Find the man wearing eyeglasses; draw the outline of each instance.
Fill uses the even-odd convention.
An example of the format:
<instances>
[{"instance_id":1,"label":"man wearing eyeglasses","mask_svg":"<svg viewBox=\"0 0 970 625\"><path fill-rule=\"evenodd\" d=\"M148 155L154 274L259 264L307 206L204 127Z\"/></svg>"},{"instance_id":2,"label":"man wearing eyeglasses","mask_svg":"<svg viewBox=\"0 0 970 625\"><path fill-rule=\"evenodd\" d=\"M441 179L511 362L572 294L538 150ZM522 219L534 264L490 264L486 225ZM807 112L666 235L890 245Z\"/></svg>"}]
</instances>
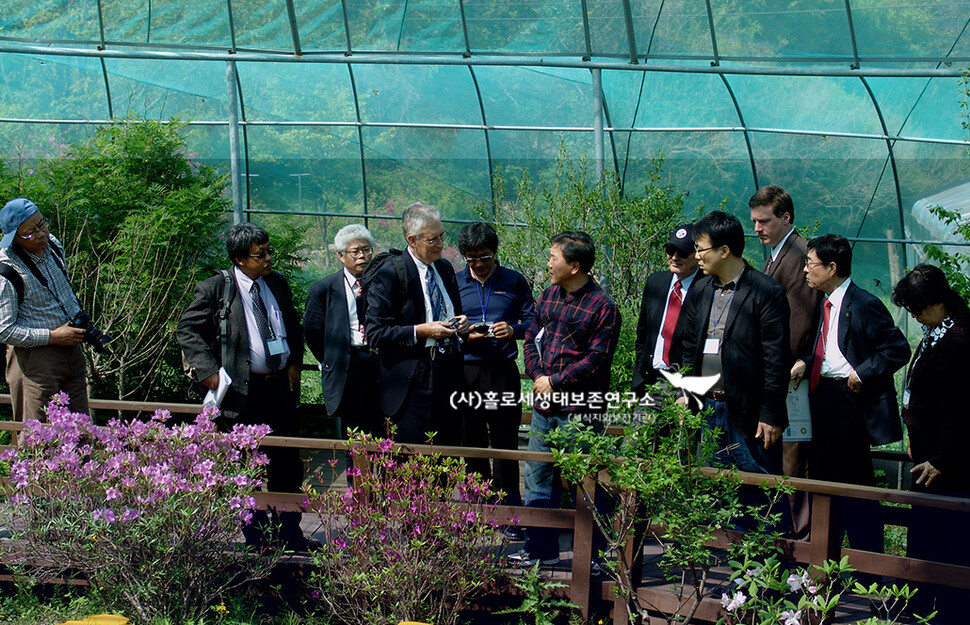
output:
<instances>
[{"instance_id":1,"label":"man wearing eyeglasses","mask_svg":"<svg viewBox=\"0 0 970 625\"><path fill-rule=\"evenodd\" d=\"M48 230L48 220L28 198L17 198L6 203L0 212L0 222L4 235L0 242L0 263L6 266L0 280L0 341L8 345L6 374L11 394L14 420L46 419L46 405L55 393L63 391L69 395L71 411L88 412L85 363L80 345L84 341L85 329L70 326L70 322L81 310L78 300L69 282L62 245Z\"/></svg>"},{"instance_id":2,"label":"man wearing eyeglasses","mask_svg":"<svg viewBox=\"0 0 970 625\"><path fill-rule=\"evenodd\" d=\"M296 410L300 388L300 367L303 357L303 330L286 277L273 270L273 249L267 232L256 224L246 223L232 226L227 233L226 249L233 266L225 275L221 272L199 283L192 302L182 315L177 328L177 337L194 379L209 391L219 392L221 377L225 373L232 380L220 405L225 427L234 423L269 425L276 436L294 436L298 432ZM267 484L270 491L299 492L303 482L303 467L297 448L270 448L264 450L270 461L267 473ZM300 512L282 512L279 538L288 549L303 550L309 545L300 531ZM257 511L251 525L243 530L248 544L261 548L273 540L266 533L269 520L266 511ZM225 301L229 309L222 315Z\"/></svg>"},{"instance_id":3,"label":"man wearing eyeglasses","mask_svg":"<svg viewBox=\"0 0 970 625\"><path fill-rule=\"evenodd\" d=\"M664 248L669 270L655 273L648 276L643 290L635 346L636 360L632 389L641 394L645 387L657 383L660 371L678 367L681 362L683 334L685 330L687 315L684 306L689 291L697 276L698 262L694 255L693 224L683 224L674 230Z\"/></svg>"},{"instance_id":4,"label":"man wearing eyeglasses","mask_svg":"<svg viewBox=\"0 0 970 625\"><path fill-rule=\"evenodd\" d=\"M363 320L362 290L361 277L373 257L375 240L367 228L359 224L352 224L339 229L334 238L334 248L341 267L339 271L320 280L310 288L305 309L304 324L307 344L320 365L323 395L328 414L338 418L344 429L355 428L374 435L384 435L385 427L374 382L380 377L377 358L368 345Z\"/></svg>"},{"instance_id":5,"label":"man wearing eyeglasses","mask_svg":"<svg viewBox=\"0 0 970 625\"><path fill-rule=\"evenodd\" d=\"M400 256L401 262L385 262L377 270L366 290L367 310L365 318L366 335L369 345L378 351L381 371L380 394L382 412L396 428L396 441L421 444L427 442L429 433L435 433L433 441L438 444L458 444L461 434L461 414L451 402L464 388L461 347L468 332L468 319L464 314L453 267L442 256L446 237L438 209L420 202L406 206L401 220L408 247Z\"/></svg>"},{"instance_id":6,"label":"man wearing eyeglasses","mask_svg":"<svg viewBox=\"0 0 970 625\"><path fill-rule=\"evenodd\" d=\"M520 373L516 361L518 354L517 340L522 340L534 316L534 299L528 281L521 273L500 265L497 258L499 239L493 226L485 222L474 222L463 227L458 236L458 248L466 263L466 268L457 273L457 279L463 308L469 316L470 331L464 353L464 373L468 391L477 393L483 403L477 408L466 413L463 444L472 447L491 447L497 449L517 449L522 412L520 399L521 391ZM510 505L523 505L519 489L519 466L517 461L494 460L495 471L491 471L487 460L468 460L470 468L493 480L495 487L507 493L503 503ZM505 534L514 539L520 538L519 528L508 527ZM487 401L488 396L494 397L494 401Z\"/></svg>"}]
</instances>

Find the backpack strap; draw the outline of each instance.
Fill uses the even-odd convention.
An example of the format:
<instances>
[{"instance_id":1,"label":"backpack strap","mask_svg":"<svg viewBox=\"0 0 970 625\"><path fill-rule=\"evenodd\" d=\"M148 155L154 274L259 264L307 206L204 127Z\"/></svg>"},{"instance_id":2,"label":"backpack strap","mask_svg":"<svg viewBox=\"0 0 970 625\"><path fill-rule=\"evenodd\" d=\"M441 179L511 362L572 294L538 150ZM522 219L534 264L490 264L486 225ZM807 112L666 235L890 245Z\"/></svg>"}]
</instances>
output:
<instances>
[{"instance_id":1,"label":"backpack strap","mask_svg":"<svg viewBox=\"0 0 970 625\"><path fill-rule=\"evenodd\" d=\"M224 368L228 358L228 321L230 305L235 292L234 282L228 270L223 269L218 272L222 274L224 280L221 304L218 312L219 320L219 333L221 348L221 363Z\"/></svg>"},{"instance_id":2,"label":"backpack strap","mask_svg":"<svg viewBox=\"0 0 970 625\"><path fill-rule=\"evenodd\" d=\"M13 286L17 294L17 298L18 306L22 303L24 295L24 282L22 276L10 265L0 261L0 275L8 280Z\"/></svg>"}]
</instances>

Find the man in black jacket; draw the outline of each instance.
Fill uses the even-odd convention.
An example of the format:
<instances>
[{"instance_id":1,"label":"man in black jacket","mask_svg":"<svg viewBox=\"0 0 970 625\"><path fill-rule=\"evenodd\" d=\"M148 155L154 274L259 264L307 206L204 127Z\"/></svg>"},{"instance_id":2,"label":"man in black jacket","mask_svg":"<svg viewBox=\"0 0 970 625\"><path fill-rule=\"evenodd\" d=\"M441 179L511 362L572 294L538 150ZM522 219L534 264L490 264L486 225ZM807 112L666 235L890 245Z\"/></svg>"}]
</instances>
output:
<instances>
[{"instance_id":1,"label":"man in black jacket","mask_svg":"<svg viewBox=\"0 0 970 625\"><path fill-rule=\"evenodd\" d=\"M381 372L380 390L381 406L385 416L396 426L396 441L411 443L426 443L429 433L435 433L434 442L440 444L459 444L461 435L461 419L454 403L464 388L461 336L468 334L468 319L462 312L461 301L453 266L441 258L445 237L439 211L434 207L419 203L408 205L402 215L402 224L408 247L399 257L384 263L376 272L367 288L366 337L371 347L378 350ZM397 263L403 263L403 272L399 273Z\"/></svg>"},{"instance_id":2,"label":"man in black jacket","mask_svg":"<svg viewBox=\"0 0 970 625\"><path fill-rule=\"evenodd\" d=\"M324 278L311 287L307 299L304 321L307 345L320 364L322 389L328 415L340 418L342 428L357 428L374 435L384 435L384 420L379 408L379 395L374 384L379 378L378 358L367 343L362 315L363 309L361 276L373 256L375 240L367 228L359 224L351 224L338 231L334 239L334 245L338 259L342 265L340 271Z\"/></svg>"},{"instance_id":3,"label":"man in black jacket","mask_svg":"<svg viewBox=\"0 0 970 625\"><path fill-rule=\"evenodd\" d=\"M654 273L648 276L643 291L635 343L636 361L632 387L635 392L643 392L645 386L655 384L659 378L659 370L679 367L682 360L682 343L688 314L684 307L688 292L698 276L698 262L695 256L692 234L694 225L686 224L678 227L673 231L665 248L669 270Z\"/></svg>"},{"instance_id":4,"label":"man in black jacket","mask_svg":"<svg viewBox=\"0 0 970 625\"><path fill-rule=\"evenodd\" d=\"M696 376L720 374L720 379L706 397L706 405L713 410L707 425L721 430L718 461L745 471L776 474L781 472L781 435L787 424L786 400L791 361L788 324L789 310L783 289L773 280L749 266L743 259L744 235L740 220L726 212L714 211L701 218L694 226L695 253L705 277L696 283L689 293L688 331L684 338L683 364L690 367Z\"/></svg>"},{"instance_id":5,"label":"man in black jacket","mask_svg":"<svg viewBox=\"0 0 970 625\"><path fill-rule=\"evenodd\" d=\"M221 368L232 380L220 407L225 423L267 424L277 436L291 436L297 433L296 407L300 388L300 367L303 355L303 329L292 301L292 292L284 276L272 270L272 248L265 230L253 224L234 225L227 234L226 247L233 266L227 277L218 274L196 285L194 300L180 318L176 334L195 381L211 391L218 390ZM297 448L265 448L270 463L266 474L269 491L299 492L302 485L303 467ZM280 538L288 548L303 549L308 545L300 529L301 512L290 511L281 513ZM257 511L252 524L244 531L249 545L262 546L267 539L262 531L269 522L265 511ZM229 303L224 336L221 314L227 287L229 291Z\"/></svg>"}]
</instances>

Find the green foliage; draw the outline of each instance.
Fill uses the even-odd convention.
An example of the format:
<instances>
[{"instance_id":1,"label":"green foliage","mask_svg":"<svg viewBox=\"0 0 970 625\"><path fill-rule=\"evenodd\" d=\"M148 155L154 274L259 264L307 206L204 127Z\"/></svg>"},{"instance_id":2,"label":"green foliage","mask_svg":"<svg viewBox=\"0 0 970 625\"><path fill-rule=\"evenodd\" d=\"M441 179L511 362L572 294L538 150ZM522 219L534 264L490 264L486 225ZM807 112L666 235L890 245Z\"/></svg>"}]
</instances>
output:
<instances>
[{"instance_id":1,"label":"green foliage","mask_svg":"<svg viewBox=\"0 0 970 625\"><path fill-rule=\"evenodd\" d=\"M704 595L708 570L718 562L718 557L706 545L719 531L731 529L742 516L755 519L758 529L748 532L728 551L752 555L774 550L774 544L765 528L777 522L778 515L771 511L743 506L738 498L740 483L734 472L700 469L713 459L713 436L701 436L705 414L693 414L656 387L650 390L657 403L625 425L622 437L606 434L589 425L577 423L551 432L548 438L554 454L554 461L567 481L580 487L581 494L593 509L594 494L590 482L614 495L617 502L613 511L594 510L594 518L607 543L606 551L617 550L617 561L606 560L603 567L617 583L618 595L626 598L630 618L643 614L649 608L633 590L630 562L624 547L632 542L638 554L647 537L663 547L661 565L669 579L679 579L683 582L677 608L667 617L674 620L678 611L693 614ZM784 490L766 486L772 503L777 502Z\"/></svg>"},{"instance_id":2,"label":"green foliage","mask_svg":"<svg viewBox=\"0 0 970 625\"><path fill-rule=\"evenodd\" d=\"M403 457L390 440L374 441L371 436L352 433L348 444L356 465L348 473L354 477L354 486L343 491L308 489L308 508L319 515L322 528L331 539L312 555L316 571L310 576L315 598L319 598L340 622L350 625L415 621L453 625L458 617L458 611L469 599L482 592L498 570L502 543L494 522L488 519L499 497L479 475L466 472L464 460L427 453Z\"/></svg>"},{"instance_id":3,"label":"green foliage","mask_svg":"<svg viewBox=\"0 0 970 625\"><path fill-rule=\"evenodd\" d=\"M220 256L218 235L226 228L227 177L195 161L195 155L187 152L182 123L130 119L99 128L91 138L65 147L64 154L46 157L37 163L38 176L8 175L3 184L12 194L29 195L51 221L51 230L64 245L73 284L81 305L100 329L116 337L107 354L86 351L95 388L119 398L145 393L156 385L163 370L157 366L158 361L176 362L175 324L197 281L209 272Z\"/></svg>"},{"instance_id":4,"label":"green foliage","mask_svg":"<svg viewBox=\"0 0 970 625\"><path fill-rule=\"evenodd\" d=\"M560 152L554 177L546 184L534 183L526 170L515 185L514 199L507 189L508 183L500 169L493 180L495 203L479 206L479 216L495 224L500 240L500 258L504 264L523 273L537 295L547 284L546 264L550 237L567 230L582 230L590 235L597 247L597 257L593 272L594 277L610 294L618 304L625 323L614 359L611 385L614 390L629 390L633 375L635 330L645 275L666 268L663 246L674 227L685 219L685 194L662 182L663 159L659 154L649 168L649 180L640 196L624 194L616 177L608 173L599 182L591 182L585 159L575 166L563 147Z\"/></svg>"},{"instance_id":5,"label":"green foliage","mask_svg":"<svg viewBox=\"0 0 970 625\"><path fill-rule=\"evenodd\" d=\"M563 588L568 588L567 584L546 579L540 571L540 566L537 561L531 569L523 570L521 575L512 579L513 585L524 593L525 597L521 605L515 608L499 611L495 614L522 614L520 621L521 625L554 625L556 617L562 613L580 609L579 607L567 599L552 596L551 592Z\"/></svg>"}]
</instances>

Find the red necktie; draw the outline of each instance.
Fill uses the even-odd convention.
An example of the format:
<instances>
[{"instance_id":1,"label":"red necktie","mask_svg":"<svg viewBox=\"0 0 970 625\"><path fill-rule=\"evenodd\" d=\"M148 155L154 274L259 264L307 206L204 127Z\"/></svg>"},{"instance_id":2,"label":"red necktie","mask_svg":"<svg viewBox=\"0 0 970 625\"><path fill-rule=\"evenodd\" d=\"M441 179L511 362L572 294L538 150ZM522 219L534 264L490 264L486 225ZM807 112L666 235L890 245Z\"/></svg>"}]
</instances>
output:
<instances>
[{"instance_id":1,"label":"red necktie","mask_svg":"<svg viewBox=\"0 0 970 625\"><path fill-rule=\"evenodd\" d=\"M359 330L361 334L361 340L365 345L367 342L365 334L364 317L362 313L362 305L363 299L362 284L359 278L354 283L354 287L357 311L358 314Z\"/></svg>"},{"instance_id":2,"label":"red necktie","mask_svg":"<svg viewBox=\"0 0 970 625\"><path fill-rule=\"evenodd\" d=\"M821 331L817 339L813 355L812 367L809 384L809 390L814 391L818 385L821 373L822 362L825 354L825 345L830 323L830 313L832 306L830 300L826 299L823 306L822 325Z\"/></svg>"},{"instance_id":3,"label":"red necktie","mask_svg":"<svg viewBox=\"0 0 970 625\"><path fill-rule=\"evenodd\" d=\"M682 306L682 301L683 297L681 289L681 281L676 281L668 299L665 319L661 334L664 340L663 355L663 360L665 364L670 365L669 356L674 331Z\"/></svg>"}]
</instances>

